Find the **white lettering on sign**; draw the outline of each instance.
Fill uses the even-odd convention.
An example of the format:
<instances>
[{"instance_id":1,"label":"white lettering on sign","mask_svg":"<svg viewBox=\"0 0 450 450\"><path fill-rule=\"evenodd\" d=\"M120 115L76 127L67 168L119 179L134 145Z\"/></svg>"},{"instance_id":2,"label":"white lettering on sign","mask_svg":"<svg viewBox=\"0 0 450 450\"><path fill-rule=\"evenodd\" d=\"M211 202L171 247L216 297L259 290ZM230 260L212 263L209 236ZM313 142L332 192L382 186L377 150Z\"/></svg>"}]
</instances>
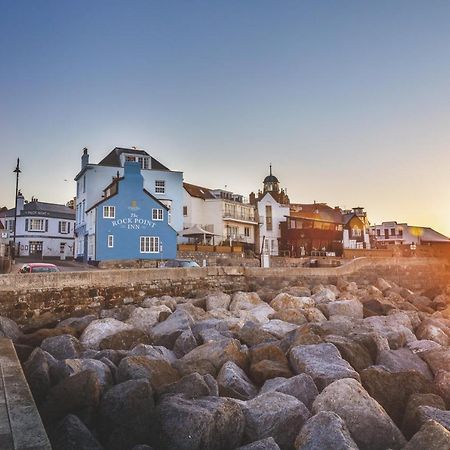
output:
<instances>
[{"instance_id":1,"label":"white lettering on sign","mask_svg":"<svg viewBox=\"0 0 450 450\"><path fill-rule=\"evenodd\" d=\"M116 219L111 221L113 227L119 226L121 228L132 230L139 230L143 229L144 230L148 228L152 228L156 225L152 220L148 219L139 218L137 214L131 213L130 217Z\"/></svg>"}]
</instances>

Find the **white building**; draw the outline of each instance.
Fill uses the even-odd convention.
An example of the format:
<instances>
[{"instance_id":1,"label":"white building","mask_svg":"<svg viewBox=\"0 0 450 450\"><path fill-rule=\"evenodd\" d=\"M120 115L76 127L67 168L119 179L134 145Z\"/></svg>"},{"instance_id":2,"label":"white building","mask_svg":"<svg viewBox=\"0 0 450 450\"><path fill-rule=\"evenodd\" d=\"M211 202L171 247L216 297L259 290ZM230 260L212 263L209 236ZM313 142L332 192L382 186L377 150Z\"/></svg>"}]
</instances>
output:
<instances>
[{"instance_id":1,"label":"white building","mask_svg":"<svg viewBox=\"0 0 450 450\"><path fill-rule=\"evenodd\" d=\"M17 217L16 236L17 256L31 256L41 258L52 258L56 257L69 258L73 257L74 251L74 239L75 211L67 206L57 204L41 202L34 198L27 203L20 192L17 199ZM3 213L0 219L5 229L9 230L11 239L14 235L14 208Z\"/></svg>"},{"instance_id":2,"label":"white building","mask_svg":"<svg viewBox=\"0 0 450 450\"><path fill-rule=\"evenodd\" d=\"M88 249L94 247L93 236L89 237L86 212L94 205L101 201L104 194L104 190L115 178L123 176L123 168L125 161L135 161L141 163L141 171L144 181L144 189L164 204L169 210L170 225L177 231L183 230L183 215L182 211L183 201L183 173L171 170L155 159L145 151L132 148L122 148L116 147L104 158L97 164L90 163L87 149L83 150L81 161L81 171L74 177L77 184L76 207L75 254L78 259L88 260Z\"/></svg>"},{"instance_id":3,"label":"white building","mask_svg":"<svg viewBox=\"0 0 450 450\"><path fill-rule=\"evenodd\" d=\"M190 228L195 225L198 225L205 230L211 232L215 235L212 239L216 245L242 244L246 250L254 250L257 223L254 206L245 202L244 196L220 189L211 189L187 183L184 183L183 224L184 229ZM182 240L186 241L186 237Z\"/></svg>"},{"instance_id":4,"label":"white building","mask_svg":"<svg viewBox=\"0 0 450 450\"><path fill-rule=\"evenodd\" d=\"M414 244L419 245L423 244L444 243L450 243L450 239L442 234L428 227L411 226L406 223L398 223L395 221L388 221L381 224L370 227L370 233L375 245L409 245Z\"/></svg>"}]
</instances>

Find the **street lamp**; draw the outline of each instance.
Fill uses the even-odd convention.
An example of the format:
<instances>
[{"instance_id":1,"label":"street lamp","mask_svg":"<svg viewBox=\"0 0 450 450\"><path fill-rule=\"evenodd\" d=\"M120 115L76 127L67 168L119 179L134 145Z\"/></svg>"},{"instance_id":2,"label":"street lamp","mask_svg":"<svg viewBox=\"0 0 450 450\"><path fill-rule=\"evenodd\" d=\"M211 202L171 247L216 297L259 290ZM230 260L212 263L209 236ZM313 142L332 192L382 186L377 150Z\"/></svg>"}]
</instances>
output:
<instances>
[{"instance_id":1,"label":"street lamp","mask_svg":"<svg viewBox=\"0 0 450 450\"><path fill-rule=\"evenodd\" d=\"M14 231L13 240L13 262L15 262L16 248L16 235L17 213L17 206L18 190L19 174L21 173L20 166L20 160L21 159L17 158L17 164L15 170L12 172L16 174L16 181L15 200L14 221L14 228L13 233Z\"/></svg>"}]
</instances>

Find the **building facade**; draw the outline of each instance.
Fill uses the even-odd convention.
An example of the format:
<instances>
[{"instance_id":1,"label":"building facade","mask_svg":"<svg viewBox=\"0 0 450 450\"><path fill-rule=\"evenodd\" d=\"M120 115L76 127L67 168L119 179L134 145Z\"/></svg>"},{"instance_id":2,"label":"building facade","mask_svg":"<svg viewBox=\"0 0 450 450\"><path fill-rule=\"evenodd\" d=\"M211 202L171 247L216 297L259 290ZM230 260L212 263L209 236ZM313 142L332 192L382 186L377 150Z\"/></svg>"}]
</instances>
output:
<instances>
[{"instance_id":1,"label":"building facade","mask_svg":"<svg viewBox=\"0 0 450 450\"><path fill-rule=\"evenodd\" d=\"M34 197L30 202L26 202L20 191L17 200L16 250L16 256L30 256L40 258L72 258L74 254L74 241L75 211L67 206L50 203L40 202ZM14 208L2 213L0 217L0 221L2 221L4 228L8 230L12 239L14 236L14 215L15 211Z\"/></svg>"},{"instance_id":2,"label":"building facade","mask_svg":"<svg viewBox=\"0 0 450 450\"><path fill-rule=\"evenodd\" d=\"M183 226L185 230L195 225L197 225L215 235L208 239L216 245L230 245L237 244L242 245L244 249L254 251L255 247L255 240L257 225L254 206L246 202L243 196L229 191L218 189L211 189L187 183L184 183L184 196L183 211L184 221ZM186 237L181 241L187 241Z\"/></svg>"},{"instance_id":3,"label":"building facade","mask_svg":"<svg viewBox=\"0 0 450 450\"><path fill-rule=\"evenodd\" d=\"M141 171L141 165L137 162L125 162L123 177L117 177L104 191L104 198L86 211L87 218L88 250L88 261L132 260L147 259L161 260L172 259L176 257L176 246L177 234L175 230L169 223L169 208L144 188L144 181Z\"/></svg>"},{"instance_id":4,"label":"building facade","mask_svg":"<svg viewBox=\"0 0 450 450\"><path fill-rule=\"evenodd\" d=\"M77 183L75 241L76 255L77 259L88 260L89 233L87 226L87 216L86 212L103 199L104 190L115 178L124 176L124 162L135 162L140 165L144 189L168 208L168 220L171 226L177 231L183 230L183 173L171 170L150 155L146 151L133 148L126 148L116 147L104 158L97 164L90 163L88 150L84 148L81 160L81 169L74 179Z\"/></svg>"},{"instance_id":5,"label":"building facade","mask_svg":"<svg viewBox=\"0 0 450 450\"><path fill-rule=\"evenodd\" d=\"M370 225L366 213L362 207L356 207L351 210L343 211L342 217L343 221L343 247L349 249L371 249L369 229Z\"/></svg>"}]
</instances>

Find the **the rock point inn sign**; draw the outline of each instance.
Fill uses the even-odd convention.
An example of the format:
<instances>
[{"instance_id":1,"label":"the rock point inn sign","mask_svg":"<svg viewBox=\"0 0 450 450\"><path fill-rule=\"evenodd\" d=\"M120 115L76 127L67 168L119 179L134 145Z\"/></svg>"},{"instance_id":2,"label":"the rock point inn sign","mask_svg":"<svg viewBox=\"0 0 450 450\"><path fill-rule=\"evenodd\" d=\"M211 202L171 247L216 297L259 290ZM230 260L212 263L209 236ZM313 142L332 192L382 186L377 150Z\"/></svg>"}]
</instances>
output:
<instances>
[{"instance_id":1,"label":"the rock point inn sign","mask_svg":"<svg viewBox=\"0 0 450 450\"><path fill-rule=\"evenodd\" d=\"M147 218L140 218L137 212L142 208L137 207L137 203L134 199L128 208L130 211L130 216L117 219L112 219L111 223L113 227L118 227L122 229L135 230L144 230L156 227L155 226L155 223L151 220Z\"/></svg>"}]
</instances>

